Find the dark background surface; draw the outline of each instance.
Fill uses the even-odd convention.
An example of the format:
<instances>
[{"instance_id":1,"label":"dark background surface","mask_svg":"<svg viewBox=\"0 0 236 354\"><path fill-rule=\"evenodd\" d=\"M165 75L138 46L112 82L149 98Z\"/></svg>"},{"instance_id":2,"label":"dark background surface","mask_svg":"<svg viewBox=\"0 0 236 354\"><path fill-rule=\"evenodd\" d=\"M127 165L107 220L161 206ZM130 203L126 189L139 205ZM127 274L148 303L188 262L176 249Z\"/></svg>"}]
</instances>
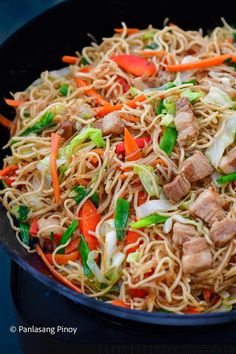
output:
<instances>
[{"instance_id":1,"label":"dark background surface","mask_svg":"<svg viewBox=\"0 0 236 354\"><path fill-rule=\"evenodd\" d=\"M1 346L0 353L3 354L9 353L14 354L23 354L19 347L17 336L16 334L10 334L9 327L16 324L15 316L13 310L13 305L10 293L10 259L0 247L0 332ZM12 0L8 1L4 0L0 0L0 44L13 33L22 25L40 13L52 6L62 1L63 0Z\"/></svg>"}]
</instances>

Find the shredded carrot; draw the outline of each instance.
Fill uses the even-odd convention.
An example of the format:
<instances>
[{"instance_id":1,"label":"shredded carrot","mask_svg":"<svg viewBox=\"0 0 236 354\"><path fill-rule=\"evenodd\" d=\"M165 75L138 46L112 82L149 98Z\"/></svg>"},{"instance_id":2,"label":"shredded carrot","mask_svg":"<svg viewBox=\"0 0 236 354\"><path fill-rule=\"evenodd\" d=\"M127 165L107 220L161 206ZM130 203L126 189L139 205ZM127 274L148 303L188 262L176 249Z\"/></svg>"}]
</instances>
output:
<instances>
[{"instance_id":1,"label":"shredded carrot","mask_svg":"<svg viewBox=\"0 0 236 354\"><path fill-rule=\"evenodd\" d=\"M207 301L210 299L210 298L212 294L212 291L210 289L204 288L203 291L203 296L206 302Z\"/></svg>"},{"instance_id":2,"label":"shredded carrot","mask_svg":"<svg viewBox=\"0 0 236 354\"><path fill-rule=\"evenodd\" d=\"M63 264L67 264L69 260L70 261L75 261L79 259L80 257L79 251L77 250L76 250L72 252L67 254L57 254L54 256L55 262L61 265ZM53 259L52 254L48 253L45 253L45 256L49 262L49 263L53 265Z\"/></svg>"},{"instance_id":3,"label":"shredded carrot","mask_svg":"<svg viewBox=\"0 0 236 354\"><path fill-rule=\"evenodd\" d=\"M113 300L112 303L113 305L125 308L130 308L130 305L126 304L124 301L120 300L116 299L118 300Z\"/></svg>"},{"instance_id":4,"label":"shredded carrot","mask_svg":"<svg viewBox=\"0 0 236 354\"><path fill-rule=\"evenodd\" d=\"M109 103L105 98L94 89L93 88L89 88L89 89L84 90L85 94L91 97L93 97L96 103L103 106L104 105L108 105ZM75 81L78 87L85 87L89 85L83 80L79 78L75 78Z\"/></svg>"},{"instance_id":5,"label":"shredded carrot","mask_svg":"<svg viewBox=\"0 0 236 354\"><path fill-rule=\"evenodd\" d=\"M81 185L86 186L89 184L89 180L85 179L78 179L78 183Z\"/></svg>"},{"instance_id":6,"label":"shredded carrot","mask_svg":"<svg viewBox=\"0 0 236 354\"><path fill-rule=\"evenodd\" d=\"M142 55L144 58L155 57L162 57L168 53L164 50L156 51L150 50L146 50L148 51L144 51L143 50Z\"/></svg>"},{"instance_id":7,"label":"shredded carrot","mask_svg":"<svg viewBox=\"0 0 236 354\"><path fill-rule=\"evenodd\" d=\"M54 133L52 133L51 136L51 144L50 163L50 167L52 179L53 186L55 197L56 204L59 205L60 203L60 188L58 175L57 170L57 166L56 159L59 147L60 137L60 136Z\"/></svg>"},{"instance_id":8,"label":"shredded carrot","mask_svg":"<svg viewBox=\"0 0 236 354\"><path fill-rule=\"evenodd\" d=\"M123 180L127 178L127 175L123 173L119 175L118 179Z\"/></svg>"},{"instance_id":9,"label":"shredded carrot","mask_svg":"<svg viewBox=\"0 0 236 354\"><path fill-rule=\"evenodd\" d=\"M102 107L96 108L94 110L96 117L96 118L100 118L114 111L117 111L122 109L124 105L120 104L115 105L107 104ZM135 108L138 106L137 102L142 102L146 100L146 96L143 94L136 97L132 100L124 102L126 103L124 104L128 106L131 108Z\"/></svg>"},{"instance_id":10,"label":"shredded carrot","mask_svg":"<svg viewBox=\"0 0 236 354\"><path fill-rule=\"evenodd\" d=\"M131 122L137 123L141 120L137 117L129 114L124 113L121 113L120 116L121 119Z\"/></svg>"},{"instance_id":11,"label":"shredded carrot","mask_svg":"<svg viewBox=\"0 0 236 354\"><path fill-rule=\"evenodd\" d=\"M86 73L90 72L92 68L92 66L90 65L82 67L79 69L79 72Z\"/></svg>"},{"instance_id":12,"label":"shredded carrot","mask_svg":"<svg viewBox=\"0 0 236 354\"><path fill-rule=\"evenodd\" d=\"M146 192L142 191L141 190L138 194L138 206L139 206L146 202L148 196Z\"/></svg>"},{"instance_id":13,"label":"shredded carrot","mask_svg":"<svg viewBox=\"0 0 236 354\"><path fill-rule=\"evenodd\" d=\"M93 149L92 152L94 152L98 154L99 156L103 156L105 150L100 148L95 148L97 149ZM91 163L94 165L96 165L98 162L98 160L96 156L93 156L91 159Z\"/></svg>"},{"instance_id":14,"label":"shredded carrot","mask_svg":"<svg viewBox=\"0 0 236 354\"><path fill-rule=\"evenodd\" d=\"M205 309L202 307L196 307L188 306L183 312L187 314L199 314Z\"/></svg>"},{"instance_id":15,"label":"shredded carrot","mask_svg":"<svg viewBox=\"0 0 236 354\"><path fill-rule=\"evenodd\" d=\"M140 31L138 28L127 28L127 33L128 35L136 33ZM116 28L115 27L114 32L119 33L119 34L124 32L124 28Z\"/></svg>"},{"instance_id":16,"label":"shredded carrot","mask_svg":"<svg viewBox=\"0 0 236 354\"><path fill-rule=\"evenodd\" d=\"M230 57L233 61L233 56L230 54L227 54L223 55L219 55L214 57L196 61L197 62L192 62L183 64L169 65L167 67L167 71L171 72L184 71L195 69L197 69L207 67L223 64L225 60L230 59Z\"/></svg>"},{"instance_id":17,"label":"shredded carrot","mask_svg":"<svg viewBox=\"0 0 236 354\"><path fill-rule=\"evenodd\" d=\"M66 55L62 57L62 61L65 63L70 64L76 64L78 62L79 58L80 57L72 56L68 56Z\"/></svg>"},{"instance_id":18,"label":"shredded carrot","mask_svg":"<svg viewBox=\"0 0 236 354\"><path fill-rule=\"evenodd\" d=\"M232 44L233 42L233 38L232 37L228 37L227 40L228 43Z\"/></svg>"},{"instance_id":19,"label":"shredded carrot","mask_svg":"<svg viewBox=\"0 0 236 354\"><path fill-rule=\"evenodd\" d=\"M2 115L0 113L0 124L9 129L11 129L15 124L15 123L6 118Z\"/></svg>"},{"instance_id":20,"label":"shredded carrot","mask_svg":"<svg viewBox=\"0 0 236 354\"><path fill-rule=\"evenodd\" d=\"M78 249L78 248L80 241L80 237L78 237L70 241L70 243L66 246L65 250L65 254L68 254Z\"/></svg>"},{"instance_id":21,"label":"shredded carrot","mask_svg":"<svg viewBox=\"0 0 236 354\"><path fill-rule=\"evenodd\" d=\"M18 108L16 107L18 107L23 103L25 102L19 100L9 99L5 98L5 100L6 104L12 107Z\"/></svg>"},{"instance_id":22,"label":"shredded carrot","mask_svg":"<svg viewBox=\"0 0 236 354\"><path fill-rule=\"evenodd\" d=\"M19 166L18 168L18 165L14 164L16 165L11 165L4 168L5 169L0 170L0 177L7 176L11 175L14 171L18 170Z\"/></svg>"},{"instance_id":23,"label":"shredded carrot","mask_svg":"<svg viewBox=\"0 0 236 354\"><path fill-rule=\"evenodd\" d=\"M139 148L135 140L132 136L127 128L125 128L124 131L124 138L126 157L127 155L126 159L129 161L137 160L141 158L142 156L141 150Z\"/></svg>"},{"instance_id":24,"label":"shredded carrot","mask_svg":"<svg viewBox=\"0 0 236 354\"><path fill-rule=\"evenodd\" d=\"M75 291L78 293L81 293L81 290L75 285L70 281L64 277L64 276L54 269L55 268L51 265L46 256L39 245L38 243L36 246L36 248L37 252L46 266L54 276L56 278L62 283L66 286Z\"/></svg>"},{"instance_id":25,"label":"shredded carrot","mask_svg":"<svg viewBox=\"0 0 236 354\"><path fill-rule=\"evenodd\" d=\"M133 171L133 169L128 167L122 167L121 165L120 169L124 172L129 172Z\"/></svg>"},{"instance_id":26,"label":"shredded carrot","mask_svg":"<svg viewBox=\"0 0 236 354\"><path fill-rule=\"evenodd\" d=\"M150 163L151 164L149 165L154 167L158 164L162 165L163 167L167 167L167 165L165 161L160 158L158 158L154 160Z\"/></svg>"}]
</instances>

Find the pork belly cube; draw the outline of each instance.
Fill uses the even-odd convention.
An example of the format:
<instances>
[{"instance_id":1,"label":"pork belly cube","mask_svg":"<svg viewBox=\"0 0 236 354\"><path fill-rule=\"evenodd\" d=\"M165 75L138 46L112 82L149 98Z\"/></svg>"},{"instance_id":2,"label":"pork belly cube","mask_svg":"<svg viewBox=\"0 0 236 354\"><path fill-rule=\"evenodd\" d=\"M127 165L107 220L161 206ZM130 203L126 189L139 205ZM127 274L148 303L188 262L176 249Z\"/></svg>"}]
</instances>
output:
<instances>
[{"instance_id":1,"label":"pork belly cube","mask_svg":"<svg viewBox=\"0 0 236 354\"><path fill-rule=\"evenodd\" d=\"M214 222L222 220L225 216L225 213L222 207L224 203L217 192L215 192L211 187L200 194L196 200L192 203L189 209L191 213L199 217L203 220L211 226Z\"/></svg>"},{"instance_id":2,"label":"pork belly cube","mask_svg":"<svg viewBox=\"0 0 236 354\"><path fill-rule=\"evenodd\" d=\"M183 245L183 254L182 261L183 271L188 274L192 274L200 272L206 270L210 268L212 264L212 255L210 251L210 249L205 239L200 237L199 237L192 240L184 242Z\"/></svg>"},{"instance_id":3,"label":"pork belly cube","mask_svg":"<svg viewBox=\"0 0 236 354\"><path fill-rule=\"evenodd\" d=\"M94 123L94 127L98 129L101 129L104 135L109 135L118 136L123 132L124 126L120 118L120 116L118 112L112 112L108 114Z\"/></svg>"},{"instance_id":4,"label":"pork belly cube","mask_svg":"<svg viewBox=\"0 0 236 354\"><path fill-rule=\"evenodd\" d=\"M208 160L203 154L202 152L198 151L196 151L193 155L185 160L183 164L183 171L185 175L190 182L194 182L203 179L209 175L213 172L213 168L210 164Z\"/></svg>"},{"instance_id":5,"label":"pork belly cube","mask_svg":"<svg viewBox=\"0 0 236 354\"><path fill-rule=\"evenodd\" d=\"M181 222L175 222L173 228L173 235L172 237L173 243L177 246L184 244L182 243L199 235L196 229L193 225L180 223Z\"/></svg>"},{"instance_id":6,"label":"pork belly cube","mask_svg":"<svg viewBox=\"0 0 236 354\"><path fill-rule=\"evenodd\" d=\"M221 160L219 166L222 171L226 174L227 174L231 173L236 172L236 147L235 147L229 151Z\"/></svg>"},{"instance_id":7,"label":"pork belly cube","mask_svg":"<svg viewBox=\"0 0 236 354\"><path fill-rule=\"evenodd\" d=\"M182 146L186 145L194 140L194 138L198 136L199 125L197 119L194 114L193 111L192 107L190 103L186 97L183 97L176 101L176 115L174 120L176 129L177 129L178 133L177 142Z\"/></svg>"},{"instance_id":8,"label":"pork belly cube","mask_svg":"<svg viewBox=\"0 0 236 354\"><path fill-rule=\"evenodd\" d=\"M170 201L170 202L174 203L178 201L184 197L189 193L190 187L191 187L189 182L185 176L184 174L179 174L181 175L176 176L172 182L165 184L163 188L166 195Z\"/></svg>"},{"instance_id":9,"label":"pork belly cube","mask_svg":"<svg viewBox=\"0 0 236 354\"><path fill-rule=\"evenodd\" d=\"M222 220L218 222L218 221L213 224L210 230L210 237L214 243L217 247L221 247L225 245L228 242L233 239L233 238L236 234L236 220L231 218L226 218Z\"/></svg>"}]
</instances>

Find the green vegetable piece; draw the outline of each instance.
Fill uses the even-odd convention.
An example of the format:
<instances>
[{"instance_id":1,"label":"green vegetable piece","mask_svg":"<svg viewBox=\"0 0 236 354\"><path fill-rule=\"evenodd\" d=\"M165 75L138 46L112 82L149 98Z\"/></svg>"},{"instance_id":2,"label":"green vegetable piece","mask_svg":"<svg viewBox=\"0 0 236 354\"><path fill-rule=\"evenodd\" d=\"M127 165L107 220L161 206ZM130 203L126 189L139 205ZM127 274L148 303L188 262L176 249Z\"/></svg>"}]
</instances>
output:
<instances>
[{"instance_id":1,"label":"green vegetable piece","mask_svg":"<svg viewBox=\"0 0 236 354\"><path fill-rule=\"evenodd\" d=\"M28 224L20 222L20 225L21 239L24 244L29 245L30 236L29 234L29 230L30 228Z\"/></svg>"},{"instance_id":2,"label":"green vegetable piece","mask_svg":"<svg viewBox=\"0 0 236 354\"><path fill-rule=\"evenodd\" d=\"M165 108L164 103L163 105L163 100L162 98L158 105L156 113L158 115L162 113L162 112Z\"/></svg>"},{"instance_id":3,"label":"green vegetable piece","mask_svg":"<svg viewBox=\"0 0 236 354\"><path fill-rule=\"evenodd\" d=\"M175 146L177 137L177 130L174 128L170 127L166 127L165 131L161 139L160 144L160 148L168 154L166 155L170 155L172 152Z\"/></svg>"},{"instance_id":4,"label":"green vegetable piece","mask_svg":"<svg viewBox=\"0 0 236 354\"><path fill-rule=\"evenodd\" d=\"M4 189L9 187L5 181L3 180L1 180L1 181L3 188Z\"/></svg>"},{"instance_id":5,"label":"green vegetable piece","mask_svg":"<svg viewBox=\"0 0 236 354\"><path fill-rule=\"evenodd\" d=\"M53 120L54 116L51 112L48 111L44 113L38 122L33 125L34 126L29 127L20 134L20 136L26 136L32 134L30 133L34 133L37 134L41 132L45 129L52 125Z\"/></svg>"},{"instance_id":6,"label":"green vegetable piece","mask_svg":"<svg viewBox=\"0 0 236 354\"><path fill-rule=\"evenodd\" d=\"M63 96L67 96L68 95L69 87L67 84L63 84L58 90L59 93Z\"/></svg>"},{"instance_id":7,"label":"green vegetable piece","mask_svg":"<svg viewBox=\"0 0 236 354\"><path fill-rule=\"evenodd\" d=\"M18 221L23 222L25 222L27 220L29 212L29 208L27 206L23 205L21 205L13 207L14 212Z\"/></svg>"},{"instance_id":8,"label":"green vegetable piece","mask_svg":"<svg viewBox=\"0 0 236 354\"><path fill-rule=\"evenodd\" d=\"M225 184L233 181L236 180L236 172L228 174L227 175L221 176L217 178L217 182L220 184Z\"/></svg>"},{"instance_id":9,"label":"green vegetable piece","mask_svg":"<svg viewBox=\"0 0 236 354\"><path fill-rule=\"evenodd\" d=\"M197 81L196 83L196 80L191 80L189 81L185 81L181 83L184 84L191 84L196 85Z\"/></svg>"},{"instance_id":10,"label":"green vegetable piece","mask_svg":"<svg viewBox=\"0 0 236 354\"><path fill-rule=\"evenodd\" d=\"M157 43L153 42L151 43L144 48L154 50L159 48L157 47L159 47Z\"/></svg>"},{"instance_id":11,"label":"green vegetable piece","mask_svg":"<svg viewBox=\"0 0 236 354\"><path fill-rule=\"evenodd\" d=\"M115 214L115 225L117 238L120 242L123 239L125 230L127 224L129 213L130 203L126 200L122 198L119 198L116 203Z\"/></svg>"},{"instance_id":12,"label":"green vegetable piece","mask_svg":"<svg viewBox=\"0 0 236 354\"><path fill-rule=\"evenodd\" d=\"M27 111L24 111L23 115L26 119L27 118L30 116L30 113Z\"/></svg>"},{"instance_id":13,"label":"green vegetable piece","mask_svg":"<svg viewBox=\"0 0 236 354\"><path fill-rule=\"evenodd\" d=\"M90 252L90 250L87 244L83 235L81 233L80 238L80 242L78 248L79 251L81 256L84 269L84 273L86 277L88 277L92 276L92 273L90 269L87 264L88 256Z\"/></svg>"},{"instance_id":14,"label":"green vegetable piece","mask_svg":"<svg viewBox=\"0 0 236 354\"><path fill-rule=\"evenodd\" d=\"M89 64L89 63L86 59L85 57L82 57L79 63L80 65L84 66Z\"/></svg>"},{"instance_id":15,"label":"green vegetable piece","mask_svg":"<svg viewBox=\"0 0 236 354\"><path fill-rule=\"evenodd\" d=\"M73 220L69 227L67 229L63 234L59 242L59 246L60 245L66 244L69 239L70 239L73 234L77 229L78 227L78 220ZM58 253L64 253L64 248L58 251Z\"/></svg>"},{"instance_id":16,"label":"green vegetable piece","mask_svg":"<svg viewBox=\"0 0 236 354\"><path fill-rule=\"evenodd\" d=\"M89 188L86 189L84 186L78 186L73 189L72 193L74 192L78 194L73 197L77 204L81 204L80 203L91 191L91 189ZM97 208L99 205L99 196L97 192L96 192L89 198L93 203Z\"/></svg>"},{"instance_id":17,"label":"green vegetable piece","mask_svg":"<svg viewBox=\"0 0 236 354\"><path fill-rule=\"evenodd\" d=\"M132 229L140 229L138 228L148 227L155 224L160 224L165 222L168 218L168 217L156 214L152 214L152 215L145 217L139 220L138 221L131 224L130 225Z\"/></svg>"}]
</instances>

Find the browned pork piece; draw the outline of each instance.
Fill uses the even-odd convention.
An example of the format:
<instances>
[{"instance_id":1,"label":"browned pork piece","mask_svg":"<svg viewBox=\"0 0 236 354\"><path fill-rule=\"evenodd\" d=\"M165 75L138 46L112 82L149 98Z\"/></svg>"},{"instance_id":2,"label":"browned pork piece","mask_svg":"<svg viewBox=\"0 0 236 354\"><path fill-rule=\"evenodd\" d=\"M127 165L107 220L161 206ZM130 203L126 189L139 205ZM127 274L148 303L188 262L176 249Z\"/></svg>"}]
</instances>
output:
<instances>
[{"instance_id":1,"label":"browned pork piece","mask_svg":"<svg viewBox=\"0 0 236 354\"><path fill-rule=\"evenodd\" d=\"M101 119L97 120L94 124L94 127L102 130L102 131L104 135L108 135L112 134L114 136L118 136L123 132L124 126L120 118L120 116L118 112L112 112L108 114Z\"/></svg>"},{"instance_id":2,"label":"browned pork piece","mask_svg":"<svg viewBox=\"0 0 236 354\"><path fill-rule=\"evenodd\" d=\"M202 152L198 151L196 151L193 155L185 160L183 164L183 171L185 175L190 182L194 182L203 179L209 175L213 172L213 169L208 160L203 154Z\"/></svg>"},{"instance_id":3,"label":"browned pork piece","mask_svg":"<svg viewBox=\"0 0 236 354\"><path fill-rule=\"evenodd\" d=\"M76 132L75 123L68 120L69 121L65 121L61 123L60 123L59 127L58 134L59 135L66 140L70 139L75 133Z\"/></svg>"},{"instance_id":4,"label":"browned pork piece","mask_svg":"<svg viewBox=\"0 0 236 354\"><path fill-rule=\"evenodd\" d=\"M192 107L190 103L186 97L185 97L178 99L176 102L176 115L174 120L176 128L178 132L178 136L177 140L179 144L179 145L183 146L187 144L193 140L198 134L199 126L197 119L194 114L193 111Z\"/></svg>"},{"instance_id":5,"label":"browned pork piece","mask_svg":"<svg viewBox=\"0 0 236 354\"><path fill-rule=\"evenodd\" d=\"M187 224L183 224L179 222L175 222L174 226L173 227L173 234L172 238L173 242L176 246L184 244L182 243L186 241L187 241L199 235L196 229L193 225Z\"/></svg>"},{"instance_id":6,"label":"browned pork piece","mask_svg":"<svg viewBox=\"0 0 236 354\"><path fill-rule=\"evenodd\" d=\"M190 187L191 187L189 182L184 175L185 174L180 174L174 178L172 182L165 184L163 188L166 195L170 201L170 202L174 203L178 201L184 197L189 193Z\"/></svg>"},{"instance_id":7,"label":"browned pork piece","mask_svg":"<svg viewBox=\"0 0 236 354\"><path fill-rule=\"evenodd\" d=\"M142 91L149 88L153 88L158 87L160 86L160 82L158 78L156 77L149 77L144 76L140 77L137 77L133 79L132 84L137 89Z\"/></svg>"},{"instance_id":8,"label":"browned pork piece","mask_svg":"<svg viewBox=\"0 0 236 354\"><path fill-rule=\"evenodd\" d=\"M231 218L226 218L222 220L213 224L210 230L210 236L212 240L217 247L222 247L236 235L236 220Z\"/></svg>"},{"instance_id":9,"label":"browned pork piece","mask_svg":"<svg viewBox=\"0 0 236 354\"><path fill-rule=\"evenodd\" d=\"M200 194L197 199L193 202L189 209L191 213L199 217L204 220L204 221L210 225L212 225L214 222L222 220L225 216L225 213L222 207L224 203L217 192L215 192L211 187Z\"/></svg>"},{"instance_id":10,"label":"browned pork piece","mask_svg":"<svg viewBox=\"0 0 236 354\"><path fill-rule=\"evenodd\" d=\"M232 149L221 159L220 164L219 166L222 171L227 174L229 173L236 172L236 147L235 147Z\"/></svg>"},{"instance_id":11,"label":"browned pork piece","mask_svg":"<svg viewBox=\"0 0 236 354\"><path fill-rule=\"evenodd\" d=\"M192 240L184 242L183 245L183 255L182 260L183 270L184 272L189 274L196 273L206 270L210 268L212 264L212 255L210 251L210 249L207 242L204 238L199 237Z\"/></svg>"}]
</instances>

